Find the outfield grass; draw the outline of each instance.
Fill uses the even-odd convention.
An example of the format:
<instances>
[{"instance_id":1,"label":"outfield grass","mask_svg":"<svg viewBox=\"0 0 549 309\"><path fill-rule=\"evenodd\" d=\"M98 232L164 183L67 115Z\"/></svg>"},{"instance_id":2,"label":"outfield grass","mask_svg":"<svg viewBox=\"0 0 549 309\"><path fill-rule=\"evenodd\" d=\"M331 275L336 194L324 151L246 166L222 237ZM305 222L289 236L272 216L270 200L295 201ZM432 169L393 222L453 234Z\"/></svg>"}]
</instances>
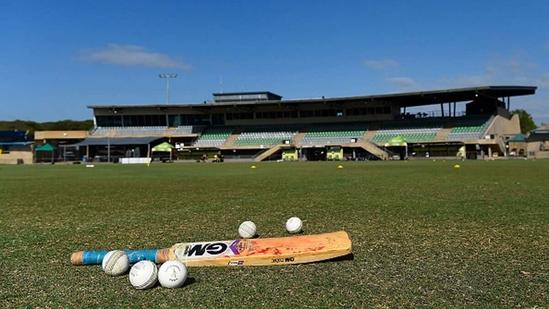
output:
<instances>
[{"instance_id":1,"label":"outfield grass","mask_svg":"<svg viewBox=\"0 0 549 309\"><path fill-rule=\"evenodd\" d=\"M345 169L336 169L337 163L262 163L254 171L246 164L156 164L149 166L99 165L92 169L81 166L0 166L0 270L0 307L23 306L183 306L228 307L262 305L267 307L400 306L549 307L549 161L462 161L460 170L452 169L454 162L418 162L378 162L342 163ZM98 267L73 267L69 261L71 252L82 249L167 247L177 242L232 239L236 237L238 224L245 220L255 220L261 237L284 236L284 220L295 215L304 219L305 233L320 233L344 229L350 233L353 243L354 260L303 265L249 268L191 268L189 284L178 290L156 288L145 291L133 290L126 277L109 277Z\"/></svg>"}]
</instances>

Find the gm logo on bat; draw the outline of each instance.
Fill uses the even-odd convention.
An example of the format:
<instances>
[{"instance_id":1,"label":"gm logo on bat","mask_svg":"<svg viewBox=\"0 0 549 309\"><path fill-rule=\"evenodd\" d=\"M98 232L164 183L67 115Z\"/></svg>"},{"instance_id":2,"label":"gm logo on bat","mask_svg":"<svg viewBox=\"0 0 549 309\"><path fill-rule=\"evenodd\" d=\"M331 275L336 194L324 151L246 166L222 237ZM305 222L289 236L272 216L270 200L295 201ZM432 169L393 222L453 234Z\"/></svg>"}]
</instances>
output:
<instances>
[{"instance_id":1,"label":"gm logo on bat","mask_svg":"<svg viewBox=\"0 0 549 309\"><path fill-rule=\"evenodd\" d=\"M189 257L193 256L214 255L219 255L226 251L228 247L228 245L224 243L220 242L216 242L214 243L207 243L201 244L189 245L185 247L184 255Z\"/></svg>"},{"instance_id":2,"label":"gm logo on bat","mask_svg":"<svg viewBox=\"0 0 549 309\"><path fill-rule=\"evenodd\" d=\"M272 263L287 263L294 262L295 258L293 257L288 257L284 258L274 258L272 259Z\"/></svg>"}]
</instances>

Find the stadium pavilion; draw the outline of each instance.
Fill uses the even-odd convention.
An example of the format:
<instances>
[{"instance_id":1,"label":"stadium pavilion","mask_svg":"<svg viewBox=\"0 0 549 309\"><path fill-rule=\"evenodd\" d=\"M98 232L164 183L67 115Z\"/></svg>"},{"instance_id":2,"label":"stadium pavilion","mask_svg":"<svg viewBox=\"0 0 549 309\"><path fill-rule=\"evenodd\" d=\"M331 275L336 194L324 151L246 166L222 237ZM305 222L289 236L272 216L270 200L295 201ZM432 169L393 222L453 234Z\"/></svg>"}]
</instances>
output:
<instances>
[{"instance_id":1,"label":"stadium pavilion","mask_svg":"<svg viewBox=\"0 0 549 309\"><path fill-rule=\"evenodd\" d=\"M317 160L418 158L463 156L470 159L507 155L506 140L520 133L519 117L510 113L511 97L535 94L536 87L524 86L484 86L480 87L375 95L284 100L279 95L269 92L213 93L213 100L195 104L105 105L92 105L95 126L87 138L76 144L81 154L93 159L114 161L123 157L148 157L157 155L153 150L156 145L167 142L175 148L169 153L181 159L196 159L205 154L211 158L216 154L228 159L267 160ZM430 108L437 112L413 112L414 110Z\"/></svg>"},{"instance_id":2,"label":"stadium pavilion","mask_svg":"<svg viewBox=\"0 0 549 309\"><path fill-rule=\"evenodd\" d=\"M33 158L32 147L32 142L29 138L29 131L19 131L15 130L11 131L7 130L2 130L0 133L0 164L25 164L32 163Z\"/></svg>"}]
</instances>

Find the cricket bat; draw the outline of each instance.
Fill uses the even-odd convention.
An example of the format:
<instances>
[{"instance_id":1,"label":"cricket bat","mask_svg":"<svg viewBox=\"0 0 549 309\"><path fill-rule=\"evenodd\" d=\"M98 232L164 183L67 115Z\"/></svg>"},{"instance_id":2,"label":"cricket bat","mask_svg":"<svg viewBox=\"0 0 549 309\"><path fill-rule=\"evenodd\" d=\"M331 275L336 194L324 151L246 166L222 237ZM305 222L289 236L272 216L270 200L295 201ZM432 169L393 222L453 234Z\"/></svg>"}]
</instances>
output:
<instances>
[{"instance_id":1,"label":"cricket bat","mask_svg":"<svg viewBox=\"0 0 549 309\"><path fill-rule=\"evenodd\" d=\"M179 243L165 249L125 250L132 264L142 260L148 260L158 263L163 263L169 260L178 260L190 267L223 266L257 266L280 265L308 263L321 261L349 255L352 249L351 241L346 231L339 231L330 233L273 238L242 239L223 241ZM108 251L102 250L98 251L84 251L74 252L71 257L71 264L76 265L92 265L101 264L103 258Z\"/></svg>"}]
</instances>

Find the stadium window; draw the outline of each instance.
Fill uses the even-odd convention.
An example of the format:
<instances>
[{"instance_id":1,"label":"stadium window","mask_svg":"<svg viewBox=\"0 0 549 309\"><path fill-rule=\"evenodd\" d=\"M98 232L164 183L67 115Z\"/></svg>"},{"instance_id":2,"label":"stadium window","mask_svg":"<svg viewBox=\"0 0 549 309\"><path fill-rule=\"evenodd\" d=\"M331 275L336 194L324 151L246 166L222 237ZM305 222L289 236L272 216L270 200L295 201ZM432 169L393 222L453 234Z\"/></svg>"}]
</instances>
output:
<instances>
[{"instance_id":1,"label":"stadium window","mask_svg":"<svg viewBox=\"0 0 549 309\"><path fill-rule=\"evenodd\" d=\"M161 115L158 114L154 115L146 115L145 118L145 122L141 125L148 126L166 126L165 117L165 115Z\"/></svg>"},{"instance_id":2,"label":"stadium window","mask_svg":"<svg viewBox=\"0 0 549 309\"><path fill-rule=\"evenodd\" d=\"M143 118L143 123L141 125L145 126L149 126L151 122L151 118L150 115L144 115Z\"/></svg>"},{"instance_id":3,"label":"stadium window","mask_svg":"<svg viewBox=\"0 0 549 309\"><path fill-rule=\"evenodd\" d=\"M176 127L181 125L181 116L179 115L168 115L168 123L170 127Z\"/></svg>"},{"instance_id":4,"label":"stadium window","mask_svg":"<svg viewBox=\"0 0 549 309\"><path fill-rule=\"evenodd\" d=\"M227 113L227 120L231 120L248 119L253 119L254 117L254 113L252 112L244 112L242 113Z\"/></svg>"},{"instance_id":5,"label":"stadium window","mask_svg":"<svg viewBox=\"0 0 549 309\"><path fill-rule=\"evenodd\" d=\"M367 114L375 114L375 108L372 107L368 107L367 110Z\"/></svg>"},{"instance_id":6,"label":"stadium window","mask_svg":"<svg viewBox=\"0 0 549 309\"><path fill-rule=\"evenodd\" d=\"M301 118L305 118L314 117L315 113L315 111L309 110L303 110L299 112Z\"/></svg>"},{"instance_id":7,"label":"stadium window","mask_svg":"<svg viewBox=\"0 0 549 309\"><path fill-rule=\"evenodd\" d=\"M166 124L165 116L163 115L153 115L152 118L152 125L155 126L165 126Z\"/></svg>"},{"instance_id":8,"label":"stadium window","mask_svg":"<svg viewBox=\"0 0 549 309\"><path fill-rule=\"evenodd\" d=\"M106 126L106 121L105 117L107 116L95 116L95 121L96 119L97 126Z\"/></svg>"},{"instance_id":9,"label":"stadium window","mask_svg":"<svg viewBox=\"0 0 549 309\"><path fill-rule=\"evenodd\" d=\"M96 116L96 118L97 126L108 127L113 127L120 126L122 125L122 121L121 116Z\"/></svg>"},{"instance_id":10,"label":"stadium window","mask_svg":"<svg viewBox=\"0 0 549 309\"><path fill-rule=\"evenodd\" d=\"M134 117L133 127L134 126L144 126L145 124L145 117L142 115L137 115L132 117Z\"/></svg>"},{"instance_id":11,"label":"stadium window","mask_svg":"<svg viewBox=\"0 0 549 309\"><path fill-rule=\"evenodd\" d=\"M379 106L375 108L375 113L378 114L383 114L384 112L384 110L382 106Z\"/></svg>"},{"instance_id":12,"label":"stadium window","mask_svg":"<svg viewBox=\"0 0 549 309\"><path fill-rule=\"evenodd\" d=\"M216 113L217 114L212 114L212 124L215 125L223 125L225 123L224 114Z\"/></svg>"},{"instance_id":13,"label":"stadium window","mask_svg":"<svg viewBox=\"0 0 549 309\"><path fill-rule=\"evenodd\" d=\"M134 115L130 117L131 119L131 126L138 126L143 124L143 116Z\"/></svg>"},{"instance_id":14,"label":"stadium window","mask_svg":"<svg viewBox=\"0 0 549 309\"><path fill-rule=\"evenodd\" d=\"M124 122L124 126L132 126L133 124L133 116L131 115L124 115L123 118Z\"/></svg>"},{"instance_id":15,"label":"stadium window","mask_svg":"<svg viewBox=\"0 0 549 309\"><path fill-rule=\"evenodd\" d=\"M384 113L386 114L390 114L391 112L391 107L389 106L385 106L384 109Z\"/></svg>"},{"instance_id":16,"label":"stadium window","mask_svg":"<svg viewBox=\"0 0 549 309\"><path fill-rule=\"evenodd\" d=\"M120 116L113 116L112 118L112 122L111 126L122 126L122 117Z\"/></svg>"},{"instance_id":17,"label":"stadium window","mask_svg":"<svg viewBox=\"0 0 549 309\"><path fill-rule=\"evenodd\" d=\"M200 115L190 115L190 125L209 125L210 123L210 118L209 114L202 114Z\"/></svg>"}]
</instances>

